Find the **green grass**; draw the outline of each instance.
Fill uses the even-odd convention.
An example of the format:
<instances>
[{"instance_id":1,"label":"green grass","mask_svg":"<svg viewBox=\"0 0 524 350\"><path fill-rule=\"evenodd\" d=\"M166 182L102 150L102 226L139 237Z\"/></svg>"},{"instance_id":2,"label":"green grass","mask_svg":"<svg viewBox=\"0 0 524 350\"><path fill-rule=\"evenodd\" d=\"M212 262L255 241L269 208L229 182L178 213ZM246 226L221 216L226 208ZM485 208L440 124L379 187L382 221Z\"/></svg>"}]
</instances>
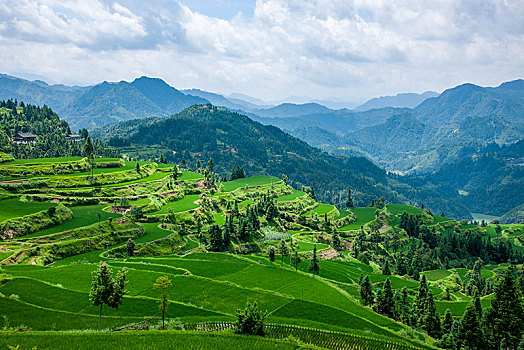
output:
<instances>
[{"instance_id":1,"label":"green grass","mask_svg":"<svg viewBox=\"0 0 524 350\"><path fill-rule=\"evenodd\" d=\"M334 219L337 220L338 220L343 218L349 215L350 213L350 211L346 210L339 210L339 216Z\"/></svg>"},{"instance_id":2,"label":"green grass","mask_svg":"<svg viewBox=\"0 0 524 350\"><path fill-rule=\"evenodd\" d=\"M224 214L220 212L221 213L213 213L213 215L215 222L216 225L223 225L225 222L225 218Z\"/></svg>"},{"instance_id":3,"label":"green grass","mask_svg":"<svg viewBox=\"0 0 524 350\"><path fill-rule=\"evenodd\" d=\"M193 202L199 199L199 195L187 195L182 199L174 202L170 202L165 205L158 211L153 214L164 214L168 213L170 208L175 212L181 212L189 210L198 208L198 205Z\"/></svg>"},{"instance_id":4,"label":"green grass","mask_svg":"<svg viewBox=\"0 0 524 350\"><path fill-rule=\"evenodd\" d=\"M409 214L417 214L422 212L423 211L419 208L408 205L398 204L387 204L386 206L388 211L393 215L402 214L403 212L407 212Z\"/></svg>"},{"instance_id":5,"label":"green grass","mask_svg":"<svg viewBox=\"0 0 524 350\"><path fill-rule=\"evenodd\" d=\"M85 226L91 225L99 221L97 214L100 214L102 222L110 217L116 218L122 215L108 212L101 210L108 205L106 204L101 204L99 205L80 206L70 207L70 208L73 213L73 219L64 223L27 235L23 236L24 239L29 238L42 236L70 230Z\"/></svg>"},{"instance_id":6,"label":"green grass","mask_svg":"<svg viewBox=\"0 0 524 350\"><path fill-rule=\"evenodd\" d=\"M316 246L317 250L317 251L329 249L330 247L329 245L321 243L315 243L300 241L298 241L298 251L300 252L304 252L313 251L314 246Z\"/></svg>"},{"instance_id":7,"label":"green grass","mask_svg":"<svg viewBox=\"0 0 524 350\"><path fill-rule=\"evenodd\" d=\"M280 196L276 198L276 201L279 202L292 201L298 198L305 196L305 192L298 190L294 190L291 194Z\"/></svg>"},{"instance_id":8,"label":"green grass","mask_svg":"<svg viewBox=\"0 0 524 350\"><path fill-rule=\"evenodd\" d=\"M249 186L251 187L256 186L260 186L270 184L273 182L275 184L283 181L274 177L260 175L256 176L239 179L222 183L224 192L230 192L245 186Z\"/></svg>"},{"instance_id":9,"label":"green grass","mask_svg":"<svg viewBox=\"0 0 524 350\"><path fill-rule=\"evenodd\" d=\"M44 210L46 210L50 207L57 206L53 203L43 202L26 202L22 201L17 198L9 198L11 199L0 200L0 222L14 218L23 216L35 213Z\"/></svg>"},{"instance_id":10,"label":"green grass","mask_svg":"<svg viewBox=\"0 0 524 350\"><path fill-rule=\"evenodd\" d=\"M7 258L13 254L15 252L13 251L9 251L5 252L0 252L0 261L1 261Z\"/></svg>"},{"instance_id":11,"label":"green grass","mask_svg":"<svg viewBox=\"0 0 524 350\"><path fill-rule=\"evenodd\" d=\"M58 332L54 333L38 332L6 332L0 333L0 346L3 350L7 345L14 346L20 345L20 349L30 349L34 348L63 350L78 349L92 350L99 349L127 350L131 348L139 350L161 349L216 350L245 349L257 350L274 349L290 350L297 349L297 344L279 340L262 337L235 335L230 332L220 333L192 332L164 331L129 331L125 332L100 333L96 332Z\"/></svg>"},{"instance_id":12,"label":"green grass","mask_svg":"<svg viewBox=\"0 0 524 350\"><path fill-rule=\"evenodd\" d=\"M122 167L106 168L94 168L93 170L93 174L96 175L105 174L123 171L136 169L136 161L134 161L128 162L130 161L124 163L126 164ZM65 174L54 176L52 177L62 177L81 176L90 175L92 171L88 171L84 172L81 172L69 174ZM142 166L144 165L154 163L150 161L139 161L140 165ZM45 177L49 177L47 176L42 176Z\"/></svg>"},{"instance_id":13,"label":"green grass","mask_svg":"<svg viewBox=\"0 0 524 350\"><path fill-rule=\"evenodd\" d=\"M452 274L447 270L433 270L432 271L428 271L422 272L422 274L427 276L425 277L430 281L436 281L441 280Z\"/></svg>"},{"instance_id":14,"label":"green grass","mask_svg":"<svg viewBox=\"0 0 524 350\"><path fill-rule=\"evenodd\" d=\"M356 221L350 224L344 226L340 228L340 231L344 231L355 230L360 229L360 227L375 219L375 213L377 209L373 207L363 207L351 209L351 212L355 213L356 217Z\"/></svg>"},{"instance_id":15,"label":"green grass","mask_svg":"<svg viewBox=\"0 0 524 350\"><path fill-rule=\"evenodd\" d=\"M149 242L155 240L164 238L168 236L174 232L160 228L158 223L145 223L143 224L146 233L141 237L134 239L135 243L142 243Z\"/></svg>"},{"instance_id":16,"label":"green grass","mask_svg":"<svg viewBox=\"0 0 524 350\"><path fill-rule=\"evenodd\" d=\"M181 169L182 174L183 175L179 177L179 180L190 180L203 179L204 177L203 175L198 173L182 170Z\"/></svg>"},{"instance_id":17,"label":"green grass","mask_svg":"<svg viewBox=\"0 0 524 350\"><path fill-rule=\"evenodd\" d=\"M9 296L13 294L17 295L20 301L36 306L44 308L81 314L97 315L99 311L99 307L93 306L89 299L89 293L74 291L44 283L39 281L23 278L16 278L3 285L0 290L4 295ZM124 297L123 303L116 309L106 307L103 311L103 315L117 317L144 317L156 313L157 307L157 302L156 298L130 297ZM208 316L219 316L220 314L178 303L172 303L166 314L167 317ZM31 326L32 320L27 320L24 324Z\"/></svg>"},{"instance_id":18,"label":"green grass","mask_svg":"<svg viewBox=\"0 0 524 350\"><path fill-rule=\"evenodd\" d=\"M17 159L13 161L9 162L2 163L3 165L16 164L32 164L53 163L67 162L74 161L78 161L82 159L82 157L58 157L54 158L47 158L25 159Z\"/></svg>"},{"instance_id":19,"label":"green grass","mask_svg":"<svg viewBox=\"0 0 524 350\"><path fill-rule=\"evenodd\" d=\"M310 216L314 214L312 213L315 213L320 216L322 216L330 212L335 208L334 206L329 204L319 203L319 204L317 207L310 211L309 211L303 215L306 216Z\"/></svg>"}]
</instances>

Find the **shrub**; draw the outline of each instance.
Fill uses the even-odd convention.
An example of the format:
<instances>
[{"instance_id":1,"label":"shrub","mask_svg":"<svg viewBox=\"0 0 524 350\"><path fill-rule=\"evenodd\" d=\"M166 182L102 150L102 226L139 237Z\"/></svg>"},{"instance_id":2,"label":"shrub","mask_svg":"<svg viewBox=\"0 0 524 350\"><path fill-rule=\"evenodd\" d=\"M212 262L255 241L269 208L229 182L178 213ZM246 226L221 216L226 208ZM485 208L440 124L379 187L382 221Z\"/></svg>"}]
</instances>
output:
<instances>
[{"instance_id":1,"label":"shrub","mask_svg":"<svg viewBox=\"0 0 524 350\"><path fill-rule=\"evenodd\" d=\"M245 309L237 311L237 321L235 325L234 332L237 334L242 334L263 336L265 335L264 328L265 319L267 315L267 312L263 312L259 310L256 301L252 304L248 302Z\"/></svg>"}]
</instances>

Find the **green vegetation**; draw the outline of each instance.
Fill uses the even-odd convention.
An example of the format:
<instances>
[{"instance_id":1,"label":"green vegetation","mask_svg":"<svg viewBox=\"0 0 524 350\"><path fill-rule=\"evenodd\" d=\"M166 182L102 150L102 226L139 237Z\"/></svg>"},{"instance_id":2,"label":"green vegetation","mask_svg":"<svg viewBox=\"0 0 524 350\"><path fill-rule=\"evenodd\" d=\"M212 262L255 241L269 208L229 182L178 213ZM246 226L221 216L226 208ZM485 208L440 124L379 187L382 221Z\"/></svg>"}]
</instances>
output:
<instances>
[{"instance_id":1,"label":"green vegetation","mask_svg":"<svg viewBox=\"0 0 524 350\"><path fill-rule=\"evenodd\" d=\"M0 302L5 329L30 328L37 331L97 330L101 318L101 328L113 329L143 322L153 329L187 329L176 334L191 335L190 330L217 326L225 337L231 337L234 330L280 338L295 335L312 345L331 347L327 341L381 348L426 347L441 339L438 333L430 333L431 339L422 333L449 309L452 317L461 317L475 298L473 290L481 291L478 303L487 309L495 299L494 286L507 265L496 265L508 256L520 263L521 256L509 248L517 248L524 231L523 225L498 225L462 224L442 216L433 216L425 210L405 205L383 204L383 200L373 201L376 206L341 210L332 205L315 202L313 189L294 190L283 181L267 176L250 177L219 183L211 162L197 174L183 169L175 179L170 167L160 167L151 162L139 162L140 179L97 186L83 186L85 169L73 169L71 174L46 174L47 187L6 187L6 198L1 201L3 222L20 231L35 218L46 225L19 237L5 236L0 243L1 275ZM458 252L437 248L452 244L453 240L467 247L470 241L485 248L491 267L467 266L468 261L479 258L473 250L463 249ZM412 323L391 308L407 308L405 313L415 313L420 287L432 293L432 300L422 313L424 321ZM104 176L128 172L137 173L137 163L106 160ZM361 304L361 274L369 291L367 306ZM76 186L68 188L61 187L66 178ZM494 248L484 247L488 235ZM240 316L244 319L235 327L232 322ZM91 274L98 268L97 278L91 280ZM143 337L156 334L152 329ZM255 326L262 320L267 326Z\"/></svg>"},{"instance_id":2,"label":"green vegetation","mask_svg":"<svg viewBox=\"0 0 524 350\"><path fill-rule=\"evenodd\" d=\"M360 208L357 208L349 210L356 215L357 219L356 221L348 225L344 226L339 229L342 231L355 230L360 229L360 227L372 221L375 217L376 208L370 207L364 207Z\"/></svg>"}]
</instances>

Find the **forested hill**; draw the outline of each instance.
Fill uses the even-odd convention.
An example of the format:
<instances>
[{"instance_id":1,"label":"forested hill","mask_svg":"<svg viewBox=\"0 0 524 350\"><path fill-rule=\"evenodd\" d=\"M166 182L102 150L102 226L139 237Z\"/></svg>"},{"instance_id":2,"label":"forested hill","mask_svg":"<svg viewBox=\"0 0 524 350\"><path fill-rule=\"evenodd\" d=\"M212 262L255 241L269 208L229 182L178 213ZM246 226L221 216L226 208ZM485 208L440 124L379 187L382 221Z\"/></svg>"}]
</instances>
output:
<instances>
[{"instance_id":1,"label":"forested hill","mask_svg":"<svg viewBox=\"0 0 524 350\"><path fill-rule=\"evenodd\" d=\"M84 142L78 141L66 142L66 136L72 133L70 126L65 120L61 120L57 114L50 108L44 105L42 107L11 100L0 101L0 152L9 153L18 158L58 157L65 156L78 156L83 155L83 148ZM113 157L119 155L116 150L97 140L94 140L95 154L102 156ZM26 144L20 144L16 143L11 139L18 133L33 133L36 137L36 141ZM87 138L87 130L82 131L83 136Z\"/></svg>"},{"instance_id":2,"label":"forested hill","mask_svg":"<svg viewBox=\"0 0 524 350\"><path fill-rule=\"evenodd\" d=\"M199 97L187 95L170 86L161 79L144 77L138 78L131 82L122 81L117 83L103 82L96 85L83 87L58 85L49 85L42 81L30 81L6 75L0 73L0 99L14 99L41 106L45 104L53 109L75 129L101 126L120 121L154 116L163 117L171 115L180 111L187 107L197 103L207 103L208 101Z\"/></svg>"},{"instance_id":3,"label":"forested hill","mask_svg":"<svg viewBox=\"0 0 524 350\"><path fill-rule=\"evenodd\" d=\"M372 200L385 196L388 201L424 205L436 212L441 212L458 217L469 217L469 213L463 206L454 204L433 191L425 189L416 189L403 183L401 178L394 178L365 158L328 155L273 126L265 126L241 114L230 112L208 104L193 106L171 117L129 121L110 126L96 135L116 146L136 146L139 150L151 146L159 146L168 160L178 162L184 158L191 168L195 168L198 160L203 165L212 157L216 172L223 176L228 175L232 168L238 165L244 168L248 175L266 174L279 177L285 173L294 187L299 188L303 185L313 187L317 196L320 200L341 205L345 202L348 187L352 189L356 205L369 205Z\"/></svg>"}]
</instances>

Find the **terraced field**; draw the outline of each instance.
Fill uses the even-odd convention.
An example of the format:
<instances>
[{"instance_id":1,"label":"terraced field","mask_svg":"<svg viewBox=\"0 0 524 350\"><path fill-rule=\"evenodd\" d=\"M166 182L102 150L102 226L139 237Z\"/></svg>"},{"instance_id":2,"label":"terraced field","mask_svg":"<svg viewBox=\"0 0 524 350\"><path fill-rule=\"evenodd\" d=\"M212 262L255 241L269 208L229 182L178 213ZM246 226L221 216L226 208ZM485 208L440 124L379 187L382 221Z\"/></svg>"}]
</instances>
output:
<instances>
[{"instance_id":1,"label":"terraced field","mask_svg":"<svg viewBox=\"0 0 524 350\"><path fill-rule=\"evenodd\" d=\"M0 334L0 345L46 348L59 336L61 346L88 344L85 348L106 346L110 340L112 349L124 347L120 332L105 338L93 333L73 333L68 331L97 329L99 310L89 300L93 272L101 261L107 261L115 273L125 267L128 272L127 294L118 309L103 307L102 328L111 329L147 320L157 314L159 291L152 287L158 277L166 276L173 282L167 293L170 303L166 316L172 331L165 331L166 339L159 340L159 331L136 332L136 348L146 347L147 341L165 342L172 337L172 347L187 345L198 347L229 348L237 346L257 348L295 348L305 346L296 342L234 336L230 328L238 309L244 308L247 302L257 302L259 308L268 312L268 334L275 338L298 335L312 345L330 348L397 349L430 348L433 340L409 327L377 313L361 304L358 280L366 274L375 288L382 287L388 277L393 289L408 288L411 299L417 293L419 282L407 276L384 275L376 263L364 263L351 256L351 244L361 226L370 227L375 221L377 208L366 207L339 211L334 205L317 203L304 192L292 189L281 180L266 176L257 176L211 185L204 181L204 175L182 169L175 181L171 167L150 162L139 162L148 171L144 175L136 172L136 162L125 162L123 166L96 169L95 176L108 175L103 185L85 184L85 170L65 175L47 175L41 178L48 184L33 186L34 181L1 184L0 223L10 222L0 242L0 322L6 328L29 327L35 332L24 334L9 332ZM468 269L457 269L424 271L435 297L437 310L442 314L449 308L455 317L461 315L472 299L461 291ZM263 239L262 230L268 230L289 243L291 235L302 262L291 269L289 251L282 256L278 248L280 241ZM396 232L399 218L403 212L422 213L419 208L388 203L389 231ZM524 231L521 225L503 225L501 234L492 225L486 228L486 234L494 238L502 235L516 242ZM225 230L226 222L233 227L227 247L215 248L212 233L218 227ZM47 227L29 233L24 231L33 215L40 215L50 223ZM17 164L56 164L67 161L83 161L73 158L26 161ZM485 267L481 275L494 282L503 266ZM310 268L314 246L320 258L318 275L312 275ZM335 250L332 242L336 230L340 231L344 246ZM276 259L272 263L266 252L271 245L278 249ZM454 287L450 301L442 300L446 287ZM210 333L186 330L207 328L227 330ZM451 220L434 215L432 226ZM149 321L151 328L159 327L159 315ZM482 305L489 305L492 295L481 298ZM121 171L135 179L122 182ZM63 187L63 183L77 184L82 177L82 185ZM132 253L128 252L130 239L135 244ZM58 218L56 212L65 213Z\"/></svg>"}]
</instances>

